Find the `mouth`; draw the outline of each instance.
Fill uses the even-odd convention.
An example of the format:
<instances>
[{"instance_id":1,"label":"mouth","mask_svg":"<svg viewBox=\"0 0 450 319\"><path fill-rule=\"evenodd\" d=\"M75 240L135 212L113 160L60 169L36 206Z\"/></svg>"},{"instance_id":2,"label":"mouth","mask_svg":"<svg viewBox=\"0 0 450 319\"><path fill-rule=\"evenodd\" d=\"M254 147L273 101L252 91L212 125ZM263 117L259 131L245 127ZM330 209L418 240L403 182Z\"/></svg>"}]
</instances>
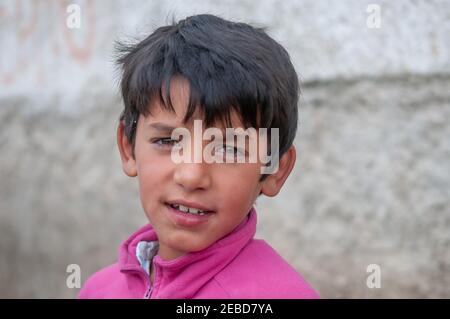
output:
<instances>
[{"instance_id":1,"label":"mouth","mask_svg":"<svg viewBox=\"0 0 450 319\"><path fill-rule=\"evenodd\" d=\"M209 214L214 213L214 211L206 208L197 204L192 204L172 202L173 203L166 203L166 206L167 205L173 209L185 214L190 215L194 215L201 216Z\"/></svg>"},{"instance_id":2,"label":"mouth","mask_svg":"<svg viewBox=\"0 0 450 319\"><path fill-rule=\"evenodd\" d=\"M214 215L215 211L205 207L205 206L190 202L183 201L178 201L166 202L165 205L168 209L168 216L171 221L178 227L189 228L195 227L195 228L199 227L203 225L207 225L210 217Z\"/></svg>"}]
</instances>

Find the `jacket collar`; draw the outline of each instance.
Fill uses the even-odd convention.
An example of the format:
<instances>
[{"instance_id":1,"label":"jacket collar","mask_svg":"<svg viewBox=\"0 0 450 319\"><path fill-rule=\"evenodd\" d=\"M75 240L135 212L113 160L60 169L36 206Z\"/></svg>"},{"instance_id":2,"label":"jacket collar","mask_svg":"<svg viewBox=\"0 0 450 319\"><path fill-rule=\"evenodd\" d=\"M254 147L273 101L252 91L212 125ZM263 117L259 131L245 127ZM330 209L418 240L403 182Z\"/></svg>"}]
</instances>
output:
<instances>
[{"instance_id":1,"label":"jacket collar","mask_svg":"<svg viewBox=\"0 0 450 319\"><path fill-rule=\"evenodd\" d=\"M156 268L152 297L161 298L190 298L207 282L212 278L237 256L242 249L250 242L256 231L256 209L252 207L245 219L230 233L205 249L197 252L191 252L177 258L169 261L161 259L159 255L154 256L153 263ZM140 264L136 257L136 247L140 241L158 241L157 236L152 226L149 224L140 229L129 237L120 247L119 254L119 267L122 272L131 271L142 271Z\"/></svg>"}]
</instances>

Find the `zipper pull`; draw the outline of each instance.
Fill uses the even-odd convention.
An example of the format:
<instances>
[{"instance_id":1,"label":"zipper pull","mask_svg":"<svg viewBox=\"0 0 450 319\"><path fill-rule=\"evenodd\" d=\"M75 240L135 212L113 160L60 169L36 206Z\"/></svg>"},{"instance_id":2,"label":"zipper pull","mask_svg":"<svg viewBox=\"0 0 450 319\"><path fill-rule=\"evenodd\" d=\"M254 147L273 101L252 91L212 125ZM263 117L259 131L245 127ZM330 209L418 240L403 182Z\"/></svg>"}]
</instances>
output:
<instances>
[{"instance_id":1,"label":"zipper pull","mask_svg":"<svg viewBox=\"0 0 450 319\"><path fill-rule=\"evenodd\" d=\"M153 288L153 285L151 285L147 290L144 296L144 299L149 299Z\"/></svg>"}]
</instances>

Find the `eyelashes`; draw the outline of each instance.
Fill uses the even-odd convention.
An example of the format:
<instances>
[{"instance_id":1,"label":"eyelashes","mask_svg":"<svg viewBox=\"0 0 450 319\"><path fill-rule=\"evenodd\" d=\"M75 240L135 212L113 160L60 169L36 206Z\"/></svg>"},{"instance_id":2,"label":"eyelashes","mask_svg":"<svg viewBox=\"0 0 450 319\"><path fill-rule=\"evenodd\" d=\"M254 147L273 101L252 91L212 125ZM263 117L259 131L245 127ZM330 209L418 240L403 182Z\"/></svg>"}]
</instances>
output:
<instances>
[{"instance_id":1,"label":"eyelashes","mask_svg":"<svg viewBox=\"0 0 450 319\"><path fill-rule=\"evenodd\" d=\"M151 140L152 141L150 142L158 147L166 149L169 149L174 146L181 141L177 140L174 140L170 138L156 138Z\"/></svg>"},{"instance_id":2,"label":"eyelashes","mask_svg":"<svg viewBox=\"0 0 450 319\"><path fill-rule=\"evenodd\" d=\"M181 140L175 140L169 137L159 137L161 138L157 138L151 139L151 143L155 145L157 147L164 150L170 150L173 146L177 146L180 141ZM230 145L222 144L224 145L218 145L214 147L214 151L220 153L226 153L233 154L236 156L244 156L246 155L246 151Z\"/></svg>"}]
</instances>

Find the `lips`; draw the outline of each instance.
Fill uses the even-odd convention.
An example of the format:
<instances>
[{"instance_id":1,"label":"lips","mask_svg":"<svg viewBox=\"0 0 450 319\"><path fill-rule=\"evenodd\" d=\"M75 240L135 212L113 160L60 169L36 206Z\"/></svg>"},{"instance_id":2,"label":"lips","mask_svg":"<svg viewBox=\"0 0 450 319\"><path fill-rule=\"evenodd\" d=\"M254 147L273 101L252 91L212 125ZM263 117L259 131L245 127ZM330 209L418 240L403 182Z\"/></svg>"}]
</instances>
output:
<instances>
[{"instance_id":1,"label":"lips","mask_svg":"<svg viewBox=\"0 0 450 319\"><path fill-rule=\"evenodd\" d=\"M210 210L199 211L199 210L193 207L185 206L183 205L166 203L167 210L169 219L178 227L201 227L201 225L207 224L214 212ZM186 209L188 211L182 211ZM178 206L178 208L174 208Z\"/></svg>"},{"instance_id":2,"label":"lips","mask_svg":"<svg viewBox=\"0 0 450 319\"><path fill-rule=\"evenodd\" d=\"M191 202L183 200L172 200L165 203L168 205L172 208L178 210L187 214L199 215L203 215L207 214L212 213L215 211L210 208L206 207L205 205L193 202Z\"/></svg>"},{"instance_id":3,"label":"lips","mask_svg":"<svg viewBox=\"0 0 450 319\"><path fill-rule=\"evenodd\" d=\"M201 210L194 208L185 206L176 204L170 204L171 207L180 211L186 213L197 215L204 215L208 213L209 212Z\"/></svg>"}]
</instances>

